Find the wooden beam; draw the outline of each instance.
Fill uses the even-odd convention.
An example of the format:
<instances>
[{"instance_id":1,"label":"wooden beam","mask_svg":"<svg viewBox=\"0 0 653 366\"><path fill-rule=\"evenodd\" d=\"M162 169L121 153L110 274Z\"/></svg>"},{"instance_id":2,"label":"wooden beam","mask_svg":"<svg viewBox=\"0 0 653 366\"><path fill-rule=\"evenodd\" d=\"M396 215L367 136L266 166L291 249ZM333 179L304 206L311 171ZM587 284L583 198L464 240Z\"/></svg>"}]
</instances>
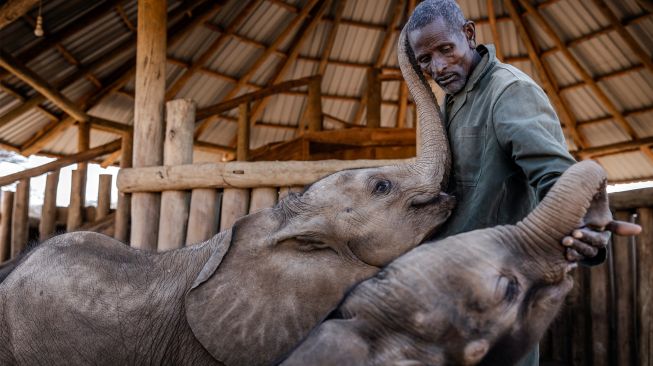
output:
<instances>
[{"instance_id":1,"label":"wooden beam","mask_svg":"<svg viewBox=\"0 0 653 366\"><path fill-rule=\"evenodd\" d=\"M560 38L551 27L548 23L530 3L526 0L518 0L520 3L534 19L541 28L560 50L573 68L581 77L591 89L599 100L622 128L632 139L637 139L636 133L613 103L603 91L571 52L564 44Z\"/></svg>"},{"instance_id":2,"label":"wooden beam","mask_svg":"<svg viewBox=\"0 0 653 366\"><path fill-rule=\"evenodd\" d=\"M121 4L117 4L115 7L116 12L118 13L121 18L123 22L132 33L136 33L137 32L137 28L136 27L133 23L128 17L124 10L123 6Z\"/></svg>"},{"instance_id":3,"label":"wooden beam","mask_svg":"<svg viewBox=\"0 0 653 366\"><path fill-rule=\"evenodd\" d=\"M250 108L249 103L245 102L239 105L239 116L238 120L237 141L236 159L240 161L247 161L249 157L250 139Z\"/></svg>"},{"instance_id":4,"label":"wooden beam","mask_svg":"<svg viewBox=\"0 0 653 366\"><path fill-rule=\"evenodd\" d=\"M197 188L248 188L278 186L292 186L309 184L329 174L346 169L384 166L388 165L409 163L415 159L405 160L331 160L304 162L300 161L204 163L167 167L154 167L122 169L118 177L118 188L123 192L158 192L168 190L181 190Z\"/></svg>"},{"instance_id":5,"label":"wooden beam","mask_svg":"<svg viewBox=\"0 0 653 366\"><path fill-rule=\"evenodd\" d=\"M167 101L173 98L177 95L190 79L194 73L204 66L209 59L220 49L241 24L245 21L250 14L259 4L257 1L251 1L251 0L238 14L230 23L221 35L211 43L207 49L193 62L190 66L170 87L166 93L165 97Z\"/></svg>"},{"instance_id":6,"label":"wooden beam","mask_svg":"<svg viewBox=\"0 0 653 366\"><path fill-rule=\"evenodd\" d=\"M623 114L626 118L634 115L648 113L653 111L653 105L648 105L650 106L645 106L640 108L629 110L624 111ZM612 121L614 117L610 116L602 116L586 120L578 121L578 125L582 125L599 123L603 122Z\"/></svg>"},{"instance_id":7,"label":"wooden beam","mask_svg":"<svg viewBox=\"0 0 653 366\"><path fill-rule=\"evenodd\" d=\"M138 35L137 42L134 121L133 162L133 167L143 167L161 165L163 160L164 113L166 72L166 39L167 5L165 0L138 0ZM131 245L136 248L155 251L157 247L157 240L160 206L160 195L148 193L137 193L132 196L132 206Z\"/></svg>"},{"instance_id":8,"label":"wooden beam","mask_svg":"<svg viewBox=\"0 0 653 366\"><path fill-rule=\"evenodd\" d=\"M0 50L0 66L1 66L26 83L74 118L79 121L88 121L89 118L87 114L61 93L57 90L53 88L42 78L31 70L21 64L9 54Z\"/></svg>"},{"instance_id":9,"label":"wooden beam","mask_svg":"<svg viewBox=\"0 0 653 366\"><path fill-rule=\"evenodd\" d=\"M407 86L405 82L401 82L399 92L399 106L397 115L396 128L402 128L406 127L406 118L408 102L408 91Z\"/></svg>"},{"instance_id":10,"label":"wooden beam","mask_svg":"<svg viewBox=\"0 0 653 366\"><path fill-rule=\"evenodd\" d=\"M90 160L95 158L115 151L120 148L121 140L119 139L83 152L61 158L57 160L32 168L19 172L0 177L0 187L10 184L21 179L35 177L42 174L59 169L68 165Z\"/></svg>"},{"instance_id":11,"label":"wooden beam","mask_svg":"<svg viewBox=\"0 0 653 366\"><path fill-rule=\"evenodd\" d=\"M131 194L119 191L114 225L114 238L125 243L129 241L129 227L131 207ZM122 138L120 149L122 153L120 159L120 172L132 167L132 159L133 133L125 133Z\"/></svg>"},{"instance_id":12,"label":"wooden beam","mask_svg":"<svg viewBox=\"0 0 653 366\"><path fill-rule=\"evenodd\" d=\"M75 120L71 117L67 117L59 121L55 121L51 122L45 127L41 129L21 146L21 154L25 156L29 156L38 152L46 145L64 131L75 123Z\"/></svg>"},{"instance_id":13,"label":"wooden beam","mask_svg":"<svg viewBox=\"0 0 653 366\"><path fill-rule=\"evenodd\" d=\"M333 22L327 39L325 43L318 67L318 74L324 75L335 40L337 33L342 17L347 0L333 0L336 4L335 18Z\"/></svg>"},{"instance_id":14,"label":"wooden beam","mask_svg":"<svg viewBox=\"0 0 653 366\"><path fill-rule=\"evenodd\" d=\"M504 0L504 4L508 10L523 43L526 47L530 58L538 74L543 87L546 91L552 103L557 110L562 120L577 146L583 147L587 144L576 128L576 122L574 117L565 105L551 81L539 56L534 45L534 38L529 33L515 6L511 0Z\"/></svg>"},{"instance_id":15,"label":"wooden beam","mask_svg":"<svg viewBox=\"0 0 653 366\"><path fill-rule=\"evenodd\" d=\"M497 57L500 61L503 61L504 57L500 41L499 33L498 33L496 17L494 6L494 0L487 0L486 2L489 22L492 34L493 42L494 43Z\"/></svg>"},{"instance_id":16,"label":"wooden beam","mask_svg":"<svg viewBox=\"0 0 653 366\"><path fill-rule=\"evenodd\" d=\"M619 153L622 152L638 149L642 146L648 146L653 145L653 137L649 137L641 139L599 146L587 148L579 151L576 153L583 158L587 158Z\"/></svg>"},{"instance_id":17,"label":"wooden beam","mask_svg":"<svg viewBox=\"0 0 653 366\"><path fill-rule=\"evenodd\" d=\"M628 67L603 74L598 75L593 78L596 83L606 80L610 78L626 75L630 73L637 72L644 69L646 67L641 64L637 64ZM582 88L587 85L583 80L570 84L565 85L560 87L560 92L566 92L578 88Z\"/></svg>"},{"instance_id":18,"label":"wooden beam","mask_svg":"<svg viewBox=\"0 0 653 366\"><path fill-rule=\"evenodd\" d=\"M310 76L298 79L291 80L276 84L254 92L248 93L243 95L220 103L215 105L206 107L198 110L196 117L198 121L206 118L232 109L245 102L251 102L258 99L261 99L267 96L280 93L297 87L308 85L313 80L317 78L317 76Z\"/></svg>"},{"instance_id":19,"label":"wooden beam","mask_svg":"<svg viewBox=\"0 0 653 366\"><path fill-rule=\"evenodd\" d=\"M370 68L367 73L366 94L367 126L369 128L377 128L381 127L381 82L378 77L381 71L377 68Z\"/></svg>"},{"instance_id":20,"label":"wooden beam","mask_svg":"<svg viewBox=\"0 0 653 366\"><path fill-rule=\"evenodd\" d=\"M323 128L323 118L321 96L321 86L322 80L321 76L310 82L308 88L307 108L306 106L308 121L308 127L309 131L321 131Z\"/></svg>"},{"instance_id":21,"label":"wooden beam","mask_svg":"<svg viewBox=\"0 0 653 366\"><path fill-rule=\"evenodd\" d=\"M24 15L40 2L38 0L9 0L0 7L0 30L17 19Z\"/></svg>"},{"instance_id":22,"label":"wooden beam","mask_svg":"<svg viewBox=\"0 0 653 366\"><path fill-rule=\"evenodd\" d=\"M45 100L44 96L38 95L37 97L31 98L27 101L12 109L0 117L0 127L7 125L9 123L15 119L19 117L33 108L37 106Z\"/></svg>"},{"instance_id":23,"label":"wooden beam","mask_svg":"<svg viewBox=\"0 0 653 366\"><path fill-rule=\"evenodd\" d=\"M0 263L10 259L11 255L11 236L12 216L14 197L14 192L10 191L0 191L2 195L2 205L0 217Z\"/></svg>"},{"instance_id":24,"label":"wooden beam","mask_svg":"<svg viewBox=\"0 0 653 366\"><path fill-rule=\"evenodd\" d=\"M19 182L16 188L13 210L11 234L11 258L15 258L22 252L28 241L29 233L28 220L29 204L30 178L22 178Z\"/></svg>"}]
</instances>

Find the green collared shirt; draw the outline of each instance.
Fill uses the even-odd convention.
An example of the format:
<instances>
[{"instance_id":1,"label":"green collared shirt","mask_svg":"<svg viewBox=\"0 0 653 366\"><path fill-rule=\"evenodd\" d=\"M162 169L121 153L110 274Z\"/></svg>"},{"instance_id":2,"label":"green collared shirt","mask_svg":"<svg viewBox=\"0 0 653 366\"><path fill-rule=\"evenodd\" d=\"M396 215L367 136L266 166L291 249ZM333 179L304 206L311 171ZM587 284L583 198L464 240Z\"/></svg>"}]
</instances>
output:
<instances>
[{"instance_id":1,"label":"green collared shirt","mask_svg":"<svg viewBox=\"0 0 653 366\"><path fill-rule=\"evenodd\" d=\"M512 66L497 61L493 45L481 45L476 49L483 57L471 74L464 88L458 94L445 96L444 118L451 146L453 163L449 189L457 199L457 207L437 237L441 238L490 226L515 223L527 215L566 169L576 162L568 152L558 118L545 93L529 76Z\"/></svg>"}]
</instances>

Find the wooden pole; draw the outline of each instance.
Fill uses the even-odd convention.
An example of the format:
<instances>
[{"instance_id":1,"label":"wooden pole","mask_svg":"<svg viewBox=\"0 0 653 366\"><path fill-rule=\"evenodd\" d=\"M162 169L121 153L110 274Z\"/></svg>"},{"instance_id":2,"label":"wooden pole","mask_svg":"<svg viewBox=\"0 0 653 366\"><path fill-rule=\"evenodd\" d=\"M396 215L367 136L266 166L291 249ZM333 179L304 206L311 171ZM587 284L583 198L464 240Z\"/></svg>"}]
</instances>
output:
<instances>
[{"instance_id":1,"label":"wooden pole","mask_svg":"<svg viewBox=\"0 0 653 366\"><path fill-rule=\"evenodd\" d=\"M17 186L14 202L12 221L11 238L11 258L15 258L24 248L28 240L28 219L29 201L30 181L29 177L24 179L21 179Z\"/></svg>"},{"instance_id":2,"label":"wooden pole","mask_svg":"<svg viewBox=\"0 0 653 366\"><path fill-rule=\"evenodd\" d=\"M236 153L238 161L247 161L249 156L250 134L250 108L249 103L243 103L239 105L239 117L238 121L237 144L237 149Z\"/></svg>"},{"instance_id":3,"label":"wooden pole","mask_svg":"<svg viewBox=\"0 0 653 366\"><path fill-rule=\"evenodd\" d=\"M323 120L321 97L321 84L322 80L321 76L309 82L308 88L307 109L307 114L309 131L321 131L323 128L322 124Z\"/></svg>"},{"instance_id":4,"label":"wooden pole","mask_svg":"<svg viewBox=\"0 0 653 366\"><path fill-rule=\"evenodd\" d=\"M97 202L96 215L94 221L98 221L102 219L107 216L110 212L111 193L112 175L108 174L100 174L99 177L98 193Z\"/></svg>"},{"instance_id":5,"label":"wooden pole","mask_svg":"<svg viewBox=\"0 0 653 366\"><path fill-rule=\"evenodd\" d=\"M79 192L84 188L82 171L78 170L72 170L70 202L67 212L67 221L66 230L69 232L79 228L83 222L83 214L84 202L81 202L82 196Z\"/></svg>"},{"instance_id":6,"label":"wooden pole","mask_svg":"<svg viewBox=\"0 0 653 366\"><path fill-rule=\"evenodd\" d=\"M11 238L12 216L14 196L14 192L8 191L2 191L2 208L0 220L0 263L10 259L11 253Z\"/></svg>"},{"instance_id":7,"label":"wooden pole","mask_svg":"<svg viewBox=\"0 0 653 366\"><path fill-rule=\"evenodd\" d=\"M78 122L78 153L90 150L90 127L89 123L83 122ZM86 189L88 161L82 161L77 164L77 169L82 177L78 178L81 180L80 185L81 189L77 192L73 193L80 195L79 201L83 210L86 200Z\"/></svg>"},{"instance_id":8,"label":"wooden pole","mask_svg":"<svg viewBox=\"0 0 653 366\"><path fill-rule=\"evenodd\" d=\"M277 203L278 193L278 189L276 188L262 187L264 188L258 188L252 189L251 196L249 211L250 214L263 209L273 207Z\"/></svg>"},{"instance_id":9,"label":"wooden pole","mask_svg":"<svg viewBox=\"0 0 653 366\"><path fill-rule=\"evenodd\" d=\"M379 78L380 70L377 68L370 68L367 72L367 127L370 128L379 128L381 125L381 82Z\"/></svg>"},{"instance_id":10,"label":"wooden pole","mask_svg":"<svg viewBox=\"0 0 653 366\"><path fill-rule=\"evenodd\" d=\"M406 127L407 123L406 118L408 103L408 91L406 83L403 81L400 82L399 97L399 106L397 116L396 128L402 128Z\"/></svg>"},{"instance_id":11,"label":"wooden pole","mask_svg":"<svg viewBox=\"0 0 653 366\"><path fill-rule=\"evenodd\" d=\"M634 320L636 317L634 310L634 295L633 291L636 278L633 276L634 270L632 265L635 253L632 250L630 243L631 239L627 237L617 236L612 236L612 248L614 268L615 297L616 301L615 306L612 312L616 317L615 326L616 324L615 340L617 344L614 348L616 352L616 365L633 365L636 359L635 350L635 324ZM629 213L625 211L618 211L615 215L616 220L629 221Z\"/></svg>"},{"instance_id":12,"label":"wooden pole","mask_svg":"<svg viewBox=\"0 0 653 366\"><path fill-rule=\"evenodd\" d=\"M218 215L220 211L220 203L221 197L216 189L207 188L192 189L192 193L186 238L186 245L197 244L210 238L218 232Z\"/></svg>"},{"instance_id":13,"label":"wooden pole","mask_svg":"<svg viewBox=\"0 0 653 366\"><path fill-rule=\"evenodd\" d=\"M642 233L638 236L637 251L637 313L639 321L638 347L639 365L646 366L653 364L653 271L650 270L653 268L653 209L649 208L641 208L636 211L639 217L639 223L642 227Z\"/></svg>"},{"instance_id":14,"label":"wooden pole","mask_svg":"<svg viewBox=\"0 0 653 366\"><path fill-rule=\"evenodd\" d=\"M138 0L138 26L135 92L134 135L133 150L133 167L144 167L162 164L163 136L164 125L163 114L165 95L166 57L166 20L167 4L165 0ZM135 193L132 197L132 206L131 245L137 248L149 250L157 250L158 218L160 210L160 195L149 193Z\"/></svg>"},{"instance_id":15,"label":"wooden pole","mask_svg":"<svg viewBox=\"0 0 653 366\"><path fill-rule=\"evenodd\" d=\"M125 243L129 241L129 228L131 205L131 193L127 193L119 190L116 210L114 234L114 238ZM120 163L120 172L122 173L124 169L131 168L132 164L132 151L133 133L125 133L122 139L122 143Z\"/></svg>"},{"instance_id":16,"label":"wooden pole","mask_svg":"<svg viewBox=\"0 0 653 366\"><path fill-rule=\"evenodd\" d=\"M185 99L172 100L166 104L166 132L164 146L164 164L169 166L192 163L193 153L193 137L195 121L195 113L196 107L193 101ZM161 197L161 206L158 237L158 252L182 247L185 241L186 229L189 211L189 195L187 191L163 191Z\"/></svg>"},{"instance_id":17,"label":"wooden pole","mask_svg":"<svg viewBox=\"0 0 653 366\"><path fill-rule=\"evenodd\" d=\"M44 202L42 207L41 218L39 225L39 240L43 241L49 238L54 234L56 222L56 199L59 174L58 170L48 174L46 180L46 184L44 198Z\"/></svg>"},{"instance_id":18,"label":"wooden pole","mask_svg":"<svg viewBox=\"0 0 653 366\"><path fill-rule=\"evenodd\" d=\"M592 352L592 365L597 366L609 366L610 336L610 324L609 317L610 305L609 301L610 287L608 268L607 264L596 266L591 268L590 277L589 298L589 302L591 321L591 333L589 334L592 344L591 348Z\"/></svg>"}]
</instances>

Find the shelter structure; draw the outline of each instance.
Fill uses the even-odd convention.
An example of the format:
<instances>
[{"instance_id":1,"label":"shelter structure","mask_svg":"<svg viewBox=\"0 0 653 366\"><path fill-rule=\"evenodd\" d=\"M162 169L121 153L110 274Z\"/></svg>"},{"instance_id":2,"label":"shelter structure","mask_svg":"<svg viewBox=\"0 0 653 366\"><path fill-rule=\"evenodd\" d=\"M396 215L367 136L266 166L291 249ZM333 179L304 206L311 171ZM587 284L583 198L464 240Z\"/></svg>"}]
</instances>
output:
<instances>
[{"instance_id":1,"label":"shelter structure","mask_svg":"<svg viewBox=\"0 0 653 366\"><path fill-rule=\"evenodd\" d=\"M144 249L165 250L196 243L230 227L239 216L273 205L286 194L330 172L349 167L379 165L416 155L414 107L398 68L395 46L400 30L418 0L6 0L0 7L0 148L26 155L41 154L58 158L50 164L0 178L0 187L19 181L16 192L3 192L0 221L0 261L17 255L29 238L45 239L58 230L99 230ZM651 0L460 0L464 13L477 24L478 43L495 43L498 58L525 71L541 85L556 108L571 152L579 159L595 158L606 170L612 184L653 179L653 21ZM577 288L565 313L543 341L543 359L554 364L593 365L651 364L653 356L653 326L651 318L653 276L645 270L653 263L653 225L644 225L644 234L635 242L615 245L608 266L577 271ZM109 206L110 177L101 178L97 208L85 207L86 168L89 162L120 166L120 198L114 211ZM635 197L615 198L619 217L650 223L653 191L641 191ZM30 178L49 172L41 218L30 231L28 215ZM76 163L69 208L54 206L59 168Z\"/></svg>"}]
</instances>

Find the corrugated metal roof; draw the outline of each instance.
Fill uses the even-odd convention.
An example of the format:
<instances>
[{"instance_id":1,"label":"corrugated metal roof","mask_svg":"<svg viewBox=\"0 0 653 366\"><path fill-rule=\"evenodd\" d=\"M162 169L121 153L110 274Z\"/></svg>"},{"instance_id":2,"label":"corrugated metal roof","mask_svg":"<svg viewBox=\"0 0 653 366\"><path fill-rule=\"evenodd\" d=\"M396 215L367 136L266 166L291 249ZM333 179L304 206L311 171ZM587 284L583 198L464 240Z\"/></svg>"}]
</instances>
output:
<instances>
[{"instance_id":1,"label":"corrugated metal roof","mask_svg":"<svg viewBox=\"0 0 653 366\"><path fill-rule=\"evenodd\" d=\"M337 63L328 63L322 79L323 113L353 123L365 90L367 68L376 62L388 22L394 17L396 0L347 0L329 57ZM177 96L194 99L200 108L223 101L228 95L239 95L258 89L247 85L233 93L234 82L247 73L308 2L304 0L281 0L295 9L280 5L278 0L251 0L256 5L235 32L239 37L229 37L202 67L181 89ZM612 30L573 45L570 51L620 111L645 111L629 115L627 119L639 137L653 136L653 73L637 65L642 63L625 44L618 33ZM114 7L97 22L62 41L61 46L85 66L109 57L91 73L106 85L111 74L133 61L135 53L134 35ZM274 52L252 74L248 84L266 86L276 79L280 81L295 79L315 74L327 40L332 31L337 4L331 3L321 21L303 42L298 57L282 76L274 74L287 58ZM167 51L175 61L167 64L167 86L174 84L187 70L176 61L192 64L222 33L215 30L227 28L250 2L237 0L228 0L222 8ZM460 4L468 19L482 19L477 26L477 42L498 44L506 57L520 58L512 63L539 82L539 77L528 57L525 47L502 1L494 1L499 40L493 41L485 0L460 0ZM531 1L564 43L604 29L611 24L593 4L577 0ZM607 109L588 86L565 87L579 84L583 78L559 50L540 57L563 91L562 96L577 121L586 121L610 116ZM257 121L295 127L306 109L305 86L290 93L271 97ZM77 22L103 2L51 0L44 3L45 28L48 34L56 33ZM653 19L633 0L609 0L610 9L627 24L627 28L649 54L653 48ZM126 96L134 91L133 77L119 92L111 94L90 110L90 114L121 123L132 124L134 99ZM51 48L26 64L49 82L53 84L78 72L77 67L70 64L58 50ZM50 122L45 115L34 110L0 128L0 139L19 146ZM27 22L19 20L0 30L1 48L14 55L40 42ZM630 139L615 122L609 120L591 124L581 123L578 128L593 147ZM220 145L233 144L237 124L231 121L219 120L210 123L200 137L204 141ZM252 147L293 137L294 131L282 128L255 127L252 132ZM69 98L78 99L99 89L88 78L81 76L75 82L60 89ZM45 149L50 152L73 153L76 148L76 128L70 128ZM541 50L551 49L555 44L530 14L525 18ZM300 36L298 29L312 20L310 15L289 32L279 48L279 52L288 52ZM382 58L381 67L397 68L395 45L398 31L390 35L391 46ZM398 103L399 82L387 80L382 87L383 100ZM398 105L384 103L382 109L382 126L395 126ZM11 75L2 81L29 98L36 93L27 85ZM137 19L137 0L125 0L120 2L127 19L135 26ZM18 105L16 99L0 90L0 116ZM93 130L93 144L112 139L116 135ZM633 163L631 171L610 175L618 178L639 176ZM64 113L51 102L44 102L42 106L60 115ZM183 2L169 0L169 11L180 6ZM408 126L412 125L413 111L411 106L407 112ZM219 155L202 152L203 159ZM629 68L635 70L602 77ZM616 156L637 160L627 153ZM326 118L328 127L339 125ZM225 114L235 117L238 111L232 110ZM630 169L629 163L620 169ZM312 11L320 7L320 0Z\"/></svg>"}]
</instances>

